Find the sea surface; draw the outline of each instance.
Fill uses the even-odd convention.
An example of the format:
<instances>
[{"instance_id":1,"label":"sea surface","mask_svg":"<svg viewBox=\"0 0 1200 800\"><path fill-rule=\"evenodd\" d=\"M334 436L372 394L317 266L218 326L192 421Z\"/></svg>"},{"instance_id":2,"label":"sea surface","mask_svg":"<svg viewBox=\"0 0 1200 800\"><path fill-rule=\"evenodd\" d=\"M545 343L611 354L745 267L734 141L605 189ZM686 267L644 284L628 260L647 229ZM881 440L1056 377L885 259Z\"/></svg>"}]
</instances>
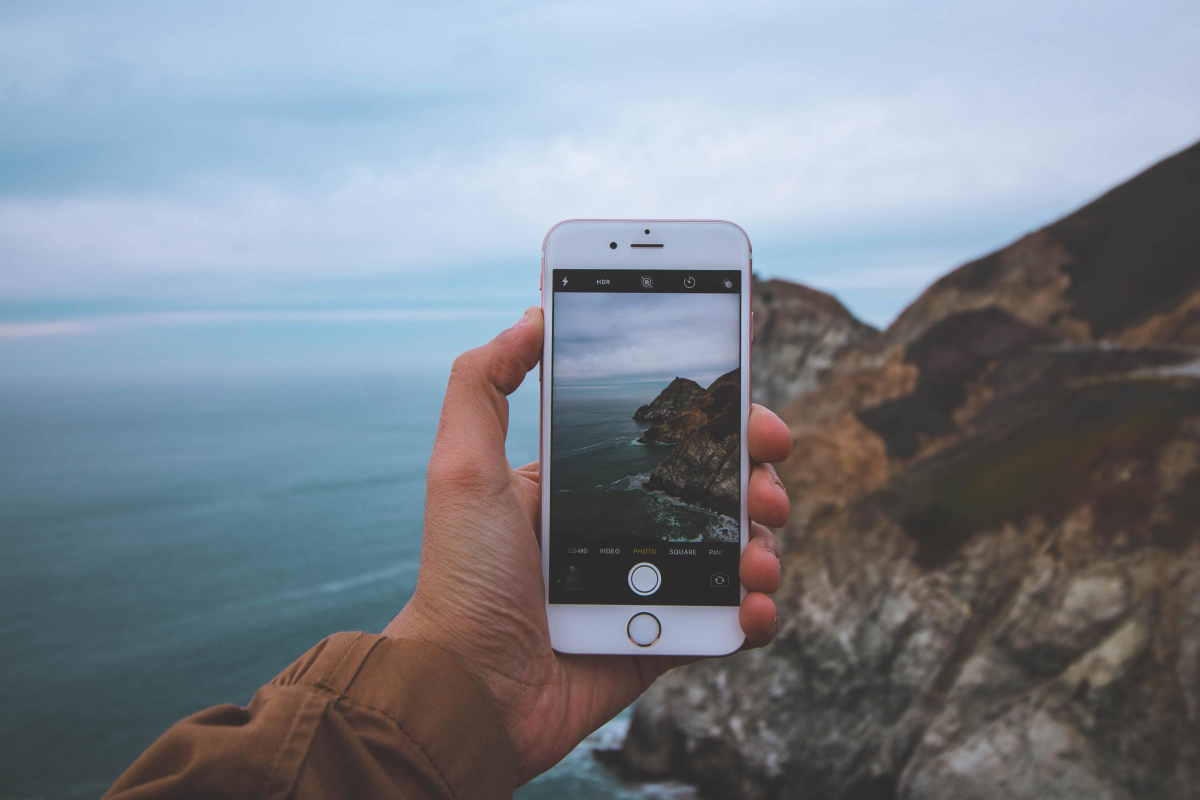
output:
<instances>
[{"instance_id":1,"label":"sea surface","mask_svg":"<svg viewBox=\"0 0 1200 800\"><path fill-rule=\"evenodd\" d=\"M254 691L323 637L341 630L379 631L410 596L417 575L425 466L432 443L445 373L399 374L242 375L223 378L144 377L128 381L25 382L0 391L0 773L0 798L91 797L101 794L131 760L173 722L198 709L224 702L247 703ZM645 787L621 784L591 757L592 748L617 746L627 723L627 712L599 731L558 767L517 792L520 799L690 797L690 789L668 784ZM514 395L509 451L514 464L535 459L537 443L537 382Z\"/></svg>"},{"instance_id":2,"label":"sea surface","mask_svg":"<svg viewBox=\"0 0 1200 800\"><path fill-rule=\"evenodd\" d=\"M644 445L636 441L651 424L632 420L637 408L652 401L665 385L634 384L598 387L555 388L552 448L553 468L551 507L552 530L585 540L609 540L614 533L675 541L738 541L739 531L737 520L644 487L651 472L671 451L670 445Z\"/></svg>"}]
</instances>

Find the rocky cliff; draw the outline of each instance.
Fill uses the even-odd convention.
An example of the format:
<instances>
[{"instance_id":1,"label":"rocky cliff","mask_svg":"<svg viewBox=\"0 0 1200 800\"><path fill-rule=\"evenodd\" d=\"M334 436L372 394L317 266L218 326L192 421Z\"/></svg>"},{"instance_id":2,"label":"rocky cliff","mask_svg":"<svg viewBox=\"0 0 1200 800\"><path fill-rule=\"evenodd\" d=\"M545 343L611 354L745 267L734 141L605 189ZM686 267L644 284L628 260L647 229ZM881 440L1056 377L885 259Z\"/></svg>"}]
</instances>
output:
<instances>
[{"instance_id":1,"label":"rocky cliff","mask_svg":"<svg viewBox=\"0 0 1200 800\"><path fill-rule=\"evenodd\" d=\"M660 422L667 420L700 403L705 398L705 390L694 381L677 376L668 386L659 393L651 403L639 407L633 415L633 420L640 421Z\"/></svg>"},{"instance_id":2,"label":"rocky cliff","mask_svg":"<svg viewBox=\"0 0 1200 800\"><path fill-rule=\"evenodd\" d=\"M755 336L753 347L754 381L752 388L753 400L773 408L781 408L792 399L821 385L832 367L849 349L874 342L880 335L878 330L859 321L833 296L807 287L780 280L767 280L754 282L753 297Z\"/></svg>"},{"instance_id":3,"label":"rocky cliff","mask_svg":"<svg viewBox=\"0 0 1200 800\"><path fill-rule=\"evenodd\" d=\"M682 777L700 783L713 795L752 798L1190 798L1200 796L1200 227L1200 145L1163 162L1070 216L952 273L931 287L884 334L863 336L818 370L784 412L797 440L795 455L780 471L795 504L793 520L783 532L785 585L777 597L783 626L771 648L694 665L661 678L638 705L620 760L638 775ZM793 360L756 356L755 376Z\"/></svg>"},{"instance_id":4,"label":"rocky cliff","mask_svg":"<svg viewBox=\"0 0 1200 800\"><path fill-rule=\"evenodd\" d=\"M672 452L652 470L645 486L734 517L739 514L739 412L740 370L734 370L721 376L705 389L686 379L676 378L650 405L640 407L634 419L645 410L642 419L657 418L663 420L647 429L639 441L650 445L673 444ZM664 416L664 408L675 411L671 416ZM688 385L697 387L698 393L691 390Z\"/></svg>"}]
</instances>

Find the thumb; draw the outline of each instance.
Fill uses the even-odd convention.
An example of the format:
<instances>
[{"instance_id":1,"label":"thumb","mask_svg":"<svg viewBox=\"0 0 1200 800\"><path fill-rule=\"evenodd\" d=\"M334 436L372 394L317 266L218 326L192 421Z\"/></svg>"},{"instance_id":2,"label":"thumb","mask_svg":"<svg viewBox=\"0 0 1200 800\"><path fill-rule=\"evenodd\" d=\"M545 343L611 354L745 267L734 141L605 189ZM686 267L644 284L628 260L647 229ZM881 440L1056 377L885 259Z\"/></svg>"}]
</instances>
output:
<instances>
[{"instance_id":1,"label":"thumb","mask_svg":"<svg viewBox=\"0 0 1200 800\"><path fill-rule=\"evenodd\" d=\"M529 307L513 326L503 331L487 344L464 353L455 360L448 383L429 469L430 484L449 482L463 488L482 490L507 487L509 467L505 453L509 411L507 397L521 385L527 373L537 365L541 354L543 334L543 317L539 307Z\"/></svg>"}]
</instances>

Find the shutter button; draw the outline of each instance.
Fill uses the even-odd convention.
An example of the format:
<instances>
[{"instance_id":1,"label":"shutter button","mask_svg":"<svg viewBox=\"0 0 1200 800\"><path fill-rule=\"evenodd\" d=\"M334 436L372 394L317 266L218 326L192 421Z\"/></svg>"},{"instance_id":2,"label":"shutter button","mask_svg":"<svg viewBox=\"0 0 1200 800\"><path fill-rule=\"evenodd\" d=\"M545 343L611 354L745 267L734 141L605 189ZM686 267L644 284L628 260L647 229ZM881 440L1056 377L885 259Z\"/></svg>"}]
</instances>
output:
<instances>
[{"instance_id":1,"label":"shutter button","mask_svg":"<svg viewBox=\"0 0 1200 800\"><path fill-rule=\"evenodd\" d=\"M647 562L643 562L633 566L628 575L628 582L632 591L641 596L647 596L656 592L661 584L661 574L657 567Z\"/></svg>"}]
</instances>

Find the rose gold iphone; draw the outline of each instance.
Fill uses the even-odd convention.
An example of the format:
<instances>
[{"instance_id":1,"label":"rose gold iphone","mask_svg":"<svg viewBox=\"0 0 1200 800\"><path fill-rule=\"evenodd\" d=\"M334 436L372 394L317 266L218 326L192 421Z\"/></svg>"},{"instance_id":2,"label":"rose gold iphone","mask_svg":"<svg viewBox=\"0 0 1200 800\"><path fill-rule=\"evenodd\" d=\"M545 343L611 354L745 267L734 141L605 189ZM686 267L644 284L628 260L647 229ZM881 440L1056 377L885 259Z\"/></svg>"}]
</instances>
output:
<instances>
[{"instance_id":1,"label":"rose gold iphone","mask_svg":"<svg viewBox=\"0 0 1200 800\"><path fill-rule=\"evenodd\" d=\"M546 327L541 376L541 542L546 609L553 648L563 653L693 655L723 655L734 651L744 642L738 614L743 593L737 571L748 534L746 499L749 463L744 442L750 405L751 246L742 228L723 221L571 220L552 227L543 244L542 299Z\"/></svg>"}]
</instances>

